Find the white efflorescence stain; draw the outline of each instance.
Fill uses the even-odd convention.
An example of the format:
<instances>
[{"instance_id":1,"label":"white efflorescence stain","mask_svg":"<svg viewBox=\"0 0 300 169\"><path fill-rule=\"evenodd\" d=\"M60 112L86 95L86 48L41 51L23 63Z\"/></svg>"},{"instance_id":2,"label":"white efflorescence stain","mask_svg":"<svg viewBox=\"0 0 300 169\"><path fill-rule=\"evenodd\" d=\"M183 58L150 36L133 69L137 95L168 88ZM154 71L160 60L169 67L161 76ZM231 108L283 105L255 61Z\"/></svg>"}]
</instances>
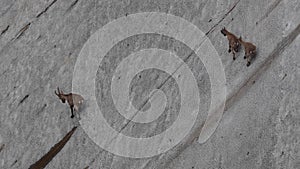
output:
<instances>
[{"instance_id":1,"label":"white efflorescence stain","mask_svg":"<svg viewBox=\"0 0 300 169\"><path fill-rule=\"evenodd\" d=\"M152 33L164 35L171 37L185 44L193 50L201 60L205 67L210 79L211 85L211 100L210 107L207 118L199 137L198 142L203 143L211 136L216 129L221 119L224 108L226 96L225 75L222 63L215 49L203 32L190 22L182 18L170 14L153 12L146 12L144 13L138 13L119 18L105 25L90 37L83 47L76 62L74 70L72 84L73 88L73 92L82 93L83 97L89 102L87 107L83 110L80 122L81 126L90 138L100 147L114 154L121 156L135 158L146 158L161 154L169 150L178 144L183 138L187 136L194 124L199 112L200 100L199 91L195 77L186 63L172 52L154 48L146 49L133 53L125 58L117 67L115 72L119 72L118 76L114 75L111 81L111 92L114 105L120 114L133 122L148 123L156 119L163 111L166 105L167 100L165 94L160 90L153 91L150 98L151 106L147 111L136 113L138 111L131 104L129 97L129 90L130 82L135 75L144 70L153 68L161 70L171 75L175 80L178 85L181 98L180 106L180 110L176 119L171 126L161 133L147 138L139 138L131 137L117 131L107 122L98 106L95 94L95 83L97 70L103 59L110 49L119 42L134 35ZM116 77L127 77L119 79Z\"/></svg>"}]
</instances>

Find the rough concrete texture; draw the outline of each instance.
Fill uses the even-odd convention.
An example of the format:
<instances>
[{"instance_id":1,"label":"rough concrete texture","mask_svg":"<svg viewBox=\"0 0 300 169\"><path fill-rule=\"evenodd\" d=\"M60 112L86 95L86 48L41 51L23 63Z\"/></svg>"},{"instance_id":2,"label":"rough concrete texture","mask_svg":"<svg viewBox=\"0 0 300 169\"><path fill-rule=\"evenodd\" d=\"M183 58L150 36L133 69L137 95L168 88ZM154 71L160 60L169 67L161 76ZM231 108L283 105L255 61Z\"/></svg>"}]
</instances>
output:
<instances>
[{"instance_id":1,"label":"rough concrete texture","mask_svg":"<svg viewBox=\"0 0 300 169\"><path fill-rule=\"evenodd\" d=\"M179 144L168 152L151 158L135 159L117 156L98 147L87 135L82 128L78 128L61 152L45 168L101 168L128 169L137 168L175 168L198 169L207 168L250 169L257 168L300 169L300 83L299 79L300 73L300 2L296 0L213 0L182 0L177 1L165 0L106 0L102 1L90 0L75 0L71 1L53 0L0 0L0 6L0 114L0 168L27 168L38 160L69 131L78 123L78 117L71 120L69 109L56 98L54 91L58 85L66 92L71 91L73 68L80 51L87 39L97 30L114 19L139 12L163 12L182 17L194 24L206 33L219 54L225 68L227 84L227 101L225 111L219 127L209 140L203 144L197 144L197 138L205 120L206 114L200 113L197 123L187 137ZM106 118L116 130L120 130L120 125L125 119L113 113L114 106L110 99L101 101L107 93L109 83L106 75L110 76L122 57L144 48L157 47L175 52L185 58L191 50L179 42L160 35L151 34L131 37L119 43L107 54L105 64L100 65L96 80L98 104L102 105ZM144 137L159 133L166 129L176 117L179 96L177 87L172 79L161 87L168 97L168 111L152 125L135 127L130 124L121 132L130 135ZM157 70L149 70L139 74L132 80L131 96L136 107L141 107L143 99L155 88L160 85L169 76ZM228 41L219 31L224 27L238 35L242 35L244 40L253 42L258 48L258 54L251 67L246 67L246 62L243 58L243 49L234 61L228 51ZM193 57L185 61L191 68L197 80L201 97L209 101L210 82L205 69L200 61ZM207 109L207 104L203 102L203 113Z\"/></svg>"}]
</instances>

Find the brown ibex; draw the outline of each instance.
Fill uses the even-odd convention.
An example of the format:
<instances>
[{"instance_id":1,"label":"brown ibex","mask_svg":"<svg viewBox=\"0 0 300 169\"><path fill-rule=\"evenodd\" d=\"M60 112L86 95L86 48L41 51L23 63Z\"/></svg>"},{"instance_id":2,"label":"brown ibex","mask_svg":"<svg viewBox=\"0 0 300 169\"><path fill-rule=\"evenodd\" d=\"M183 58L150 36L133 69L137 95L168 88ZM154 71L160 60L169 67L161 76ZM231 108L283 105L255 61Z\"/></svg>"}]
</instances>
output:
<instances>
[{"instance_id":1,"label":"brown ibex","mask_svg":"<svg viewBox=\"0 0 300 169\"><path fill-rule=\"evenodd\" d=\"M235 54L238 52L240 44L238 38L232 33L226 30L225 26L221 31L221 32L225 37L226 35L229 42L229 47L228 51L229 53L232 52L233 54L233 60L235 60L236 59Z\"/></svg>"},{"instance_id":2,"label":"brown ibex","mask_svg":"<svg viewBox=\"0 0 300 169\"><path fill-rule=\"evenodd\" d=\"M71 111L71 118L75 117L73 113L74 109L78 112L80 106L83 102L83 97L77 94L72 93L66 94L63 93L59 88L60 87L57 87L58 93L55 91L55 93L64 104L67 99L67 101L70 107Z\"/></svg>"},{"instance_id":3,"label":"brown ibex","mask_svg":"<svg viewBox=\"0 0 300 169\"><path fill-rule=\"evenodd\" d=\"M252 43L243 41L241 35L239 39L238 39L240 43L240 45L241 43L243 47L244 45L245 54L244 59L247 59L247 66L250 66L252 58L256 55L256 46L253 44Z\"/></svg>"}]
</instances>

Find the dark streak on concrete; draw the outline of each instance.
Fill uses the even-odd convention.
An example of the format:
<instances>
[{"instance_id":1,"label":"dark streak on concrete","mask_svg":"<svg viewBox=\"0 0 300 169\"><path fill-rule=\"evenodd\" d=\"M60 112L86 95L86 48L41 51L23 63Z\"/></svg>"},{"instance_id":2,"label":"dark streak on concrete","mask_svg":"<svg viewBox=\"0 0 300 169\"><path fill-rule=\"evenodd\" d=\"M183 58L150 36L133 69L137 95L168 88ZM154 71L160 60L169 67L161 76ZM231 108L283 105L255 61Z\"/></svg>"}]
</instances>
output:
<instances>
[{"instance_id":1,"label":"dark streak on concrete","mask_svg":"<svg viewBox=\"0 0 300 169\"><path fill-rule=\"evenodd\" d=\"M260 23L262 21L269 16L269 15L279 4L282 0L277 0L272 4L271 5L267 10L267 12L259 19L260 20L256 22L256 25Z\"/></svg>"},{"instance_id":2,"label":"dark streak on concrete","mask_svg":"<svg viewBox=\"0 0 300 169\"><path fill-rule=\"evenodd\" d=\"M56 0L54 0L51 4L47 6L44 10L37 15L36 18L39 18L42 14L46 13L51 6L56 2L58 1Z\"/></svg>"},{"instance_id":3,"label":"dark streak on concrete","mask_svg":"<svg viewBox=\"0 0 300 169\"><path fill-rule=\"evenodd\" d=\"M75 0L70 6L67 10L67 12L71 11L75 6L78 2L80 0Z\"/></svg>"},{"instance_id":4,"label":"dark streak on concrete","mask_svg":"<svg viewBox=\"0 0 300 169\"><path fill-rule=\"evenodd\" d=\"M30 22L24 26L15 36L16 38L14 39L19 39L29 27L31 24Z\"/></svg>"},{"instance_id":5,"label":"dark streak on concrete","mask_svg":"<svg viewBox=\"0 0 300 169\"><path fill-rule=\"evenodd\" d=\"M47 106L47 104L44 104L42 108L37 112L37 115L41 114L40 113L44 111Z\"/></svg>"},{"instance_id":6,"label":"dark streak on concrete","mask_svg":"<svg viewBox=\"0 0 300 169\"><path fill-rule=\"evenodd\" d=\"M237 5L240 1L241 0L239 0L232 6L234 7L230 8L230 10L226 13L225 14L218 22L205 33L205 35L208 35L212 30L213 32L214 28L218 26L229 14L229 12L230 14Z\"/></svg>"},{"instance_id":7,"label":"dark streak on concrete","mask_svg":"<svg viewBox=\"0 0 300 169\"><path fill-rule=\"evenodd\" d=\"M0 152L4 149L5 145L6 144L2 144L0 147Z\"/></svg>"},{"instance_id":8,"label":"dark streak on concrete","mask_svg":"<svg viewBox=\"0 0 300 169\"><path fill-rule=\"evenodd\" d=\"M285 74L281 80L284 80L287 76L287 74Z\"/></svg>"},{"instance_id":9,"label":"dark streak on concrete","mask_svg":"<svg viewBox=\"0 0 300 169\"><path fill-rule=\"evenodd\" d=\"M15 160L11 165L11 167L15 165L18 161L19 160Z\"/></svg>"},{"instance_id":10,"label":"dark streak on concrete","mask_svg":"<svg viewBox=\"0 0 300 169\"><path fill-rule=\"evenodd\" d=\"M9 25L3 30L2 30L0 35L2 35L8 30L10 26Z\"/></svg>"},{"instance_id":11,"label":"dark streak on concrete","mask_svg":"<svg viewBox=\"0 0 300 169\"><path fill-rule=\"evenodd\" d=\"M23 103L29 96L29 94L28 94L22 99L21 100L19 103L19 105Z\"/></svg>"},{"instance_id":12,"label":"dark streak on concrete","mask_svg":"<svg viewBox=\"0 0 300 169\"><path fill-rule=\"evenodd\" d=\"M51 148L49 152L45 154L42 158L28 168L31 169L41 169L45 167L61 150L69 140L77 128L78 127L74 127L69 133L67 133L65 137Z\"/></svg>"}]
</instances>

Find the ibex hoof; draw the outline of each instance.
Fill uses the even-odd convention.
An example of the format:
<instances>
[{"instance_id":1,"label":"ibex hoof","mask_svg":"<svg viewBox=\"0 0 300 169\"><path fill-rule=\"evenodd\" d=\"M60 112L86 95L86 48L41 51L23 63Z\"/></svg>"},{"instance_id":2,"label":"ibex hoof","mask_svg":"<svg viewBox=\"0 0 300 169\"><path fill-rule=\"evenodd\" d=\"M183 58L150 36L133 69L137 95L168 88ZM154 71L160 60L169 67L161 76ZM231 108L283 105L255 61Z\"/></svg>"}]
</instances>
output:
<instances>
[{"instance_id":1,"label":"ibex hoof","mask_svg":"<svg viewBox=\"0 0 300 169\"><path fill-rule=\"evenodd\" d=\"M244 59L246 59L246 56L244 56Z\"/></svg>"},{"instance_id":2,"label":"ibex hoof","mask_svg":"<svg viewBox=\"0 0 300 169\"><path fill-rule=\"evenodd\" d=\"M247 64L247 67L249 67L251 63L249 61Z\"/></svg>"},{"instance_id":3,"label":"ibex hoof","mask_svg":"<svg viewBox=\"0 0 300 169\"><path fill-rule=\"evenodd\" d=\"M235 56L233 59L234 60L236 60Z\"/></svg>"},{"instance_id":4,"label":"ibex hoof","mask_svg":"<svg viewBox=\"0 0 300 169\"><path fill-rule=\"evenodd\" d=\"M74 115L71 115L71 118L74 118Z\"/></svg>"},{"instance_id":5,"label":"ibex hoof","mask_svg":"<svg viewBox=\"0 0 300 169\"><path fill-rule=\"evenodd\" d=\"M229 49L228 52L229 54L231 51L231 49Z\"/></svg>"}]
</instances>

